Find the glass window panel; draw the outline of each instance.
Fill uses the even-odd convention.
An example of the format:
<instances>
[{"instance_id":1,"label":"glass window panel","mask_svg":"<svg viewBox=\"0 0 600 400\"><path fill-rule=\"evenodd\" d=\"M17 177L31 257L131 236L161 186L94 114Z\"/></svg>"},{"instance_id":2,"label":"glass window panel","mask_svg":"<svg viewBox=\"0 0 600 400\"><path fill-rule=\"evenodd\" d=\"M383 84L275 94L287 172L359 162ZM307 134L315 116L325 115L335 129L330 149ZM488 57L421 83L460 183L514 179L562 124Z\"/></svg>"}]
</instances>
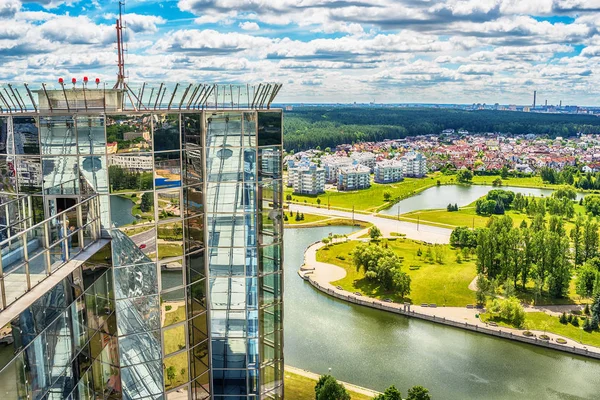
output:
<instances>
[{"instance_id":1,"label":"glass window panel","mask_svg":"<svg viewBox=\"0 0 600 400\"><path fill-rule=\"evenodd\" d=\"M147 152L152 151L152 139L151 130L152 119L150 115L147 114L143 115L128 115L106 116L106 133L108 145L108 154L118 153Z\"/></svg>"},{"instance_id":2,"label":"glass window panel","mask_svg":"<svg viewBox=\"0 0 600 400\"><path fill-rule=\"evenodd\" d=\"M195 282L205 276L205 266L204 251L203 251L189 255L186 255L187 279L188 284Z\"/></svg>"},{"instance_id":3,"label":"glass window panel","mask_svg":"<svg viewBox=\"0 0 600 400\"><path fill-rule=\"evenodd\" d=\"M79 164L78 168L81 174L80 178L82 181L82 188L86 189L88 193L98 192L99 193L108 193L108 176L107 163L108 165L107 157L103 155L87 155L79 157Z\"/></svg>"},{"instance_id":4,"label":"glass window panel","mask_svg":"<svg viewBox=\"0 0 600 400\"><path fill-rule=\"evenodd\" d=\"M157 208L159 220L174 218L181 218L181 189L176 190L172 190L157 192Z\"/></svg>"},{"instance_id":5,"label":"glass window panel","mask_svg":"<svg viewBox=\"0 0 600 400\"><path fill-rule=\"evenodd\" d=\"M261 180L270 179L282 179L282 147L268 147L266 148L259 148L259 160L258 162L259 174Z\"/></svg>"},{"instance_id":6,"label":"glass window panel","mask_svg":"<svg viewBox=\"0 0 600 400\"><path fill-rule=\"evenodd\" d=\"M115 266L119 266L152 262L156 257L156 231L153 225L151 226L135 226L111 230L110 234L112 238L112 252L113 262Z\"/></svg>"},{"instance_id":7,"label":"glass window panel","mask_svg":"<svg viewBox=\"0 0 600 400\"><path fill-rule=\"evenodd\" d=\"M157 277L156 264L151 263L115 268L113 272L115 277L115 293L116 299L128 298L144 296L158 293L158 282Z\"/></svg>"},{"instance_id":8,"label":"glass window panel","mask_svg":"<svg viewBox=\"0 0 600 400\"><path fill-rule=\"evenodd\" d=\"M188 352L183 352L173 356L165 358L164 365L165 389L168 390L176 387L188 382L189 380L188 367L189 369Z\"/></svg>"},{"instance_id":9,"label":"glass window panel","mask_svg":"<svg viewBox=\"0 0 600 400\"><path fill-rule=\"evenodd\" d=\"M246 308L246 278L233 278L219 277L217 278L210 278L209 283L211 310L224 310L225 314L219 314L221 317L217 317L216 311L212 314L211 319L226 318L226 310L242 310Z\"/></svg>"},{"instance_id":10,"label":"glass window panel","mask_svg":"<svg viewBox=\"0 0 600 400\"><path fill-rule=\"evenodd\" d=\"M244 248L235 248L223 247L221 248L213 248L209 249L209 271L211 276L230 276L234 275L238 276L245 275L246 257L246 252Z\"/></svg>"},{"instance_id":11,"label":"glass window panel","mask_svg":"<svg viewBox=\"0 0 600 400\"><path fill-rule=\"evenodd\" d=\"M243 128L244 142L244 146L255 147L257 142L256 143L257 127L257 114L254 112L245 112L243 115Z\"/></svg>"},{"instance_id":12,"label":"glass window panel","mask_svg":"<svg viewBox=\"0 0 600 400\"><path fill-rule=\"evenodd\" d=\"M25 372L23 362L23 353L12 360L12 362L7 367L0 371L0 392L5 399L18 399L24 397L25 389L25 381L21 378Z\"/></svg>"},{"instance_id":13,"label":"glass window panel","mask_svg":"<svg viewBox=\"0 0 600 400\"><path fill-rule=\"evenodd\" d=\"M190 397L189 393L190 391L188 386L183 386L185 387L181 387L174 391L166 394L166 400L174 400L189 399Z\"/></svg>"},{"instance_id":14,"label":"glass window panel","mask_svg":"<svg viewBox=\"0 0 600 400\"><path fill-rule=\"evenodd\" d=\"M119 335L123 335L153 330L160 328L159 295L132 299L127 299L117 300L116 305L118 328Z\"/></svg>"},{"instance_id":15,"label":"glass window panel","mask_svg":"<svg viewBox=\"0 0 600 400\"><path fill-rule=\"evenodd\" d=\"M277 305L272 305L265 308L261 308L259 311L260 319L260 330L262 335L269 334L275 331L283 329L282 320L282 308L281 304L275 304Z\"/></svg>"},{"instance_id":16,"label":"glass window panel","mask_svg":"<svg viewBox=\"0 0 600 400\"><path fill-rule=\"evenodd\" d=\"M176 188L181 186L181 157L180 152L168 152L164 153L155 153L155 185L157 189Z\"/></svg>"},{"instance_id":17,"label":"glass window panel","mask_svg":"<svg viewBox=\"0 0 600 400\"><path fill-rule=\"evenodd\" d=\"M206 310L206 280L202 280L192 284L189 288L188 293L188 307L189 317L191 318L202 313Z\"/></svg>"},{"instance_id":18,"label":"glass window panel","mask_svg":"<svg viewBox=\"0 0 600 400\"><path fill-rule=\"evenodd\" d=\"M183 256L183 225L181 221L176 223L170 223L158 225L157 231L158 243L158 259L164 261L165 258L178 257Z\"/></svg>"},{"instance_id":19,"label":"glass window panel","mask_svg":"<svg viewBox=\"0 0 600 400\"><path fill-rule=\"evenodd\" d=\"M185 248L186 254L199 250L203 248L204 242L204 215L198 215L200 216L189 218L184 221L186 250Z\"/></svg>"},{"instance_id":20,"label":"glass window panel","mask_svg":"<svg viewBox=\"0 0 600 400\"><path fill-rule=\"evenodd\" d=\"M7 158L6 156L0 156L0 191L4 192L13 193L15 192L16 184L16 174L15 157L11 156Z\"/></svg>"},{"instance_id":21,"label":"glass window panel","mask_svg":"<svg viewBox=\"0 0 600 400\"><path fill-rule=\"evenodd\" d=\"M261 202L259 204L264 211L268 211L272 209L282 209L282 198L283 190L282 181L267 181L258 185L258 195Z\"/></svg>"},{"instance_id":22,"label":"glass window panel","mask_svg":"<svg viewBox=\"0 0 600 400\"><path fill-rule=\"evenodd\" d=\"M15 154L14 149L14 140L10 139L8 134L9 126L9 121L10 123L9 117L0 117L0 154L4 155L8 154L13 156Z\"/></svg>"},{"instance_id":23,"label":"glass window panel","mask_svg":"<svg viewBox=\"0 0 600 400\"><path fill-rule=\"evenodd\" d=\"M155 361L124 368L121 369L122 383L123 387L127 388L127 392L130 399L141 399L156 395L163 393L163 367L161 361Z\"/></svg>"},{"instance_id":24,"label":"glass window panel","mask_svg":"<svg viewBox=\"0 0 600 400\"><path fill-rule=\"evenodd\" d=\"M15 154L27 154L38 155L40 154L39 135L39 129L37 119L33 117L13 117L12 119L14 136L14 148Z\"/></svg>"},{"instance_id":25,"label":"glass window panel","mask_svg":"<svg viewBox=\"0 0 600 400\"><path fill-rule=\"evenodd\" d=\"M200 361L206 366L210 365L209 342L207 339L198 345L193 348L190 352L191 357ZM200 371L195 371L195 376L205 373Z\"/></svg>"},{"instance_id":26,"label":"glass window panel","mask_svg":"<svg viewBox=\"0 0 600 400\"><path fill-rule=\"evenodd\" d=\"M244 181L253 181L256 179L257 169L257 155L256 150L252 149L244 149L243 152L244 174Z\"/></svg>"},{"instance_id":27,"label":"glass window panel","mask_svg":"<svg viewBox=\"0 0 600 400\"><path fill-rule=\"evenodd\" d=\"M242 183L222 183L218 184L207 184L206 195L206 203L207 211L213 213L224 213L243 212L245 208L244 205L244 200L249 200L248 193L244 192L244 187Z\"/></svg>"},{"instance_id":28,"label":"glass window panel","mask_svg":"<svg viewBox=\"0 0 600 400\"><path fill-rule=\"evenodd\" d=\"M238 112L231 112L229 113L206 113L206 146L209 147L232 146L241 147L242 131L242 113Z\"/></svg>"},{"instance_id":29,"label":"glass window panel","mask_svg":"<svg viewBox=\"0 0 600 400\"><path fill-rule=\"evenodd\" d=\"M176 150L180 149L180 139L179 114L153 114L154 124L154 147L155 151Z\"/></svg>"},{"instance_id":30,"label":"glass window panel","mask_svg":"<svg viewBox=\"0 0 600 400\"><path fill-rule=\"evenodd\" d=\"M180 324L180 325L170 328L163 330L163 340L164 346L165 356L177 352L186 348L186 324Z\"/></svg>"},{"instance_id":31,"label":"glass window panel","mask_svg":"<svg viewBox=\"0 0 600 400\"><path fill-rule=\"evenodd\" d=\"M186 292L184 288L181 288L160 294L161 302L162 326L169 326L186 320L186 310L185 306L186 298Z\"/></svg>"},{"instance_id":32,"label":"glass window panel","mask_svg":"<svg viewBox=\"0 0 600 400\"><path fill-rule=\"evenodd\" d=\"M205 400L210 398L210 394L209 373L205 373L205 374L194 382L193 387L193 400Z\"/></svg>"},{"instance_id":33,"label":"glass window panel","mask_svg":"<svg viewBox=\"0 0 600 400\"><path fill-rule=\"evenodd\" d=\"M246 349L246 339L236 338L232 339L212 339L212 359L213 375L216 370L223 368L238 369L245 369L247 364Z\"/></svg>"},{"instance_id":34,"label":"glass window panel","mask_svg":"<svg viewBox=\"0 0 600 400\"><path fill-rule=\"evenodd\" d=\"M199 344L208 338L207 313L202 313L191 320L189 326L189 344L191 348Z\"/></svg>"},{"instance_id":35,"label":"glass window panel","mask_svg":"<svg viewBox=\"0 0 600 400\"><path fill-rule=\"evenodd\" d=\"M137 154L120 154L109 156L109 167L108 171L109 175L110 193L118 193L136 191L142 191L153 190L153 159L151 155Z\"/></svg>"},{"instance_id":36,"label":"glass window panel","mask_svg":"<svg viewBox=\"0 0 600 400\"><path fill-rule=\"evenodd\" d=\"M203 153L201 148L194 145L188 145L186 150L183 153L184 159L183 163L184 169L184 185L189 186L201 184L203 181L203 159L202 157Z\"/></svg>"},{"instance_id":37,"label":"glass window panel","mask_svg":"<svg viewBox=\"0 0 600 400\"><path fill-rule=\"evenodd\" d=\"M182 259L174 259L159 263L159 268L161 275L161 290L166 291L174 288L184 286L184 280L183 269L182 265L183 263Z\"/></svg>"},{"instance_id":38,"label":"glass window panel","mask_svg":"<svg viewBox=\"0 0 600 400\"><path fill-rule=\"evenodd\" d=\"M40 117L40 138L42 154L57 155L73 155L77 153L77 146L75 130L75 123L72 116L58 116L54 117Z\"/></svg>"},{"instance_id":39,"label":"glass window panel","mask_svg":"<svg viewBox=\"0 0 600 400\"><path fill-rule=\"evenodd\" d=\"M276 111L272 112L258 112L258 146L265 146L282 145L282 115L281 111Z\"/></svg>"},{"instance_id":40,"label":"glass window panel","mask_svg":"<svg viewBox=\"0 0 600 400\"><path fill-rule=\"evenodd\" d=\"M65 156L58 156L54 157L44 157L42 160L43 182L44 193L51 195L70 195L79 194L80 190L80 177L77 157Z\"/></svg>"},{"instance_id":41,"label":"glass window panel","mask_svg":"<svg viewBox=\"0 0 600 400\"><path fill-rule=\"evenodd\" d=\"M119 338L119 343L120 365L123 367L142 363L146 363L157 360L161 360L161 351L160 340L158 337L157 339L158 332L146 332L138 334L123 336Z\"/></svg>"},{"instance_id":42,"label":"glass window panel","mask_svg":"<svg viewBox=\"0 0 600 400\"><path fill-rule=\"evenodd\" d=\"M281 263L282 259L281 254L281 245L275 245L271 246L260 248L260 262L261 274L269 274L275 272L281 271Z\"/></svg>"},{"instance_id":43,"label":"glass window panel","mask_svg":"<svg viewBox=\"0 0 600 400\"><path fill-rule=\"evenodd\" d=\"M196 186L194 187L183 187L183 200L184 216L188 217L197 215L203 212L203 205L202 186Z\"/></svg>"},{"instance_id":44,"label":"glass window panel","mask_svg":"<svg viewBox=\"0 0 600 400\"><path fill-rule=\"evenodd\" d=\"M41 193L43 178L41 157L18 157L15 164L16 168L16 174L20 192L30 194L37 193Z\"/></svg>"},{"instance_id":45,"label":"glass window panel","mask_svg":"<svg viewBox=\"0 0 600 400\"><path fill-rule=\"evenodd\" d=\"M184 139L184 145L186 148L190 145L202 146L202 114L200 113L189 114L182 114L182 135Z\"/></svg>"},{"instance_id":46,"label":"glass window panel","mask_svg":"<svg viewBox=\"0 0 600 400\"><path fill-rule=\"evenodd\" d=\"M78 116L76 120L77 132L77 138L79 149L79 154L104 154L106 151L105 126L105 121L103 116Z\"/></svg>"},{"instance_id":47,"label":"glass window panel","mask_svg":"<svg viewBox=\"0 0 600 400\"><path fill-rule=\"evenodd\" d=\"M32 287L46 278L48 275L47 271L48 267L47 261L46 254L41 254L29 260L29 269L31 285Z\"/></svg>"},{"instance_id":48,"label":"glass window panel","mask_svg":"<svg viewBox=\"0 0 600 400\"><path fill-rule=\"evenodd\" d=\"M114 227L124 227L142 224L152 223L155 221L154 212L154 197L152 192L140 193L114 195L110 196L111 220Z\"/></svg>"},{"instance_id":49,"label":"glass window panel","mask_svg":"<svg viewBox=\"0 0 600 400\"><path fill-rule=\"evenodd\" d=\"M259 278L260 301L261 306L268 304L279 302L281 301L281 273L277 273L264 276Z\"/></svg>"},{"instance_id":50,"label":"glass window panel","mask_svg":"<svg viewBox=\"0 0 600 400\"><path fill-rule=\"evenodd\" d=\"M239 148L221 147L214 148L207 148L207 181L216 183L221 182L241 182L244 170L244 157L245 153L243 149Z\"/></svg>"}]
</instances>

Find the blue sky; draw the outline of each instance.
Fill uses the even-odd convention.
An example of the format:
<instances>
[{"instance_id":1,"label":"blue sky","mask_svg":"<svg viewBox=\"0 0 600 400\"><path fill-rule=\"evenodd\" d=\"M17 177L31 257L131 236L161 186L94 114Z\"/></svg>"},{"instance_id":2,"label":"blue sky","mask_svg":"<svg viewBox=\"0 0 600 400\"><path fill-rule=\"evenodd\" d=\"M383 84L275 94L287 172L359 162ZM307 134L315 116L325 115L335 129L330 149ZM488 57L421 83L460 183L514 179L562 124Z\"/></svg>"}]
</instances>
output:
<instances>
[{"instance_id":1,"label":"blue sky","mask_svg":"<svg viewBox=\"0 0 600 400\"><path fill-rule=\"evenodd\" d=\"M237 83L280 82L285 85L277 100L285 102L355 102L530 103L535 89L541 102L587 105L600 104L597 94L600 87L600 0L170 0L128 0L125 9L127 28L127 72L131 82L162 81ZM35 82L86 76L114 81L116 73L115 17L119 2L111 0L0 0L0 82Z\"/></svg>"}]
</instances>

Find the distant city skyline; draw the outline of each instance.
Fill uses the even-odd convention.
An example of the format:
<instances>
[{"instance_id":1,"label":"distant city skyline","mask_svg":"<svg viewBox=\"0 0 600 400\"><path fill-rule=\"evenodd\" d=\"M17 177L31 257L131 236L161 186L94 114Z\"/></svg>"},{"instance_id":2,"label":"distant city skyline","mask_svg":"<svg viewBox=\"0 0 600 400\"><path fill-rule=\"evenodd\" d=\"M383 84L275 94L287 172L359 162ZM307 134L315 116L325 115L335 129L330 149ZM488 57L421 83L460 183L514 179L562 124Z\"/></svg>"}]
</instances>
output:
<instances>
[{"instance_id":1,"label":"distant city skyline","mask_svg":"<svg viewBox=\"0 0 600 400\"><path fill-rule=\"evenodd\" d=\"M537 89L537 104L597 105L597 89L600 85L600 0L540 0L533 2L509 0L341 0L281 0L276 2L261 0L128 0L125 9L127 47L126 70L130 81L195 81L229 83L271 81L285 84L278 100L282 103L411 103L470 104L474 103L531 105ZM0 0L0 54L3 58L0 73L0 82L51 82L63 78L90 76L112 81L116 80L115 21L119 1L39 0Z\"/></svg>"}]
</instances>

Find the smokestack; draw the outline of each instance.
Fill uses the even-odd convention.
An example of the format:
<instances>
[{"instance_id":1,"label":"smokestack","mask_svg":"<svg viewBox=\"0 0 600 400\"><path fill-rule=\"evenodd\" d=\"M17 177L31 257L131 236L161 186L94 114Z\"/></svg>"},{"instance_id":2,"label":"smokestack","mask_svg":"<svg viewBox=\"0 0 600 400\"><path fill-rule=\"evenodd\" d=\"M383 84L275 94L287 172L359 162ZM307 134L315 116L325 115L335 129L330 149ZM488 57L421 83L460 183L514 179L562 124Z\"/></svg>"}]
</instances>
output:
<instances>
[{"instance_id":1,"label":"smokestack","mask_svg":"<svg viewBox=\"0 0 600 400\"><path fill-rule=\"evenodd\" d=\"M537 107L536 106L537 91L534 91L534 97L533 104L533 108Z\"/></svg>"},{"instance_id":2,"label":"smokestack","mask_svg":"<svg viewBox=\"0 0 600 400\"><path fill-rule=\"evenodd\" d=\"M562 100L560 100L560 104L559 107L562 108Z\"/></svg>"},{"instance_id":3,"label":"smokestack","mask_svg":"<svg viewBox=\"0 0 600 400\"><path fill-rule=\"evenodd\" d=\"M545 99L545 105L547 108L548 103L547 99L546 101Z\"/></svg>"}]
</instances>

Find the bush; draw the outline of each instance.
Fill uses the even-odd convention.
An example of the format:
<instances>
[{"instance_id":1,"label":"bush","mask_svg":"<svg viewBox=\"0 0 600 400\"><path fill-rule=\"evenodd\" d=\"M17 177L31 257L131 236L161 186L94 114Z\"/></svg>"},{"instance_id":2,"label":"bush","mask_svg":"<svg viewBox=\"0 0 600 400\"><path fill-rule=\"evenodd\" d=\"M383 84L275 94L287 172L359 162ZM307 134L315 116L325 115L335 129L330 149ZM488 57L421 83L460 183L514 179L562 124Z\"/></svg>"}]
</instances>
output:
<instances>
[{"instance_id":1,"label":"bush","mask_svg":"<svg viewBox=\"0 0 600 400\"><path fill-rule=\"evenodd\" d=\"M525 321L525 312L517 297L512 296L507 299L502 300L498 299L493 299L488 303L487 308L490 313L497 315L502 319L517 328L521 328Z\"/></svg>"},{"instance_id":2,"label":"bush","mask_svg":"<svg viewBox=\"0 0 600 400\"><path fill-rule=\"evenodd\" d=\"M528 337L532 337L535 335L530 331L524 331L523 334L524 336Z\"/></svg>"},{"instance_id":3,"label":"bush","mask_svg":"<svg viewBox=\"0 0 600 400\"><path fill-rule=\"evenodd\" d=\"M590 315L590 309L589 304L586 304L584 310L584 314L586 315Z\"/></svg>"},{"instance_id":4,"label":"bush","mask_svg":"<svg viewBox=\"0 0 600 400\"><path fill-rule=\"evenodd\" d=\"M570 323L571 323L573 319L573 315L571 314L569 314L567 318L567 322Z\"/></svg>"},{"instance_id":5,"label":"bush","mask_svg":"<svg viewBox=\"0 0 600 400\"><path fill-rule=\"evenodd\" d=\"M567 316L565 312L563 312L561 316L559 318L559 322L562 324L567 324L568 322Z\"/></svg>"},{"instance_id":6,"label":"bush","mask_svg":"<svg viewBox=\"0 0 600 400\"><path fill-rule=\"evenodd\" d=\"M579 327L580 323L579 325L579 317L575 316L573 316L571 323L573 326L578 327Z\"/></svg>"},{"instance_id":7,"label":"bush","mask_svg":"<svg viewBox=\"0 0 600 400\"><path fill-rule=\"evenodd\" d=\"M172 306L168 305L165 306L165 311L167 311L167 312L171 310L172 308Z\"/></svg>"}]
</instances>

